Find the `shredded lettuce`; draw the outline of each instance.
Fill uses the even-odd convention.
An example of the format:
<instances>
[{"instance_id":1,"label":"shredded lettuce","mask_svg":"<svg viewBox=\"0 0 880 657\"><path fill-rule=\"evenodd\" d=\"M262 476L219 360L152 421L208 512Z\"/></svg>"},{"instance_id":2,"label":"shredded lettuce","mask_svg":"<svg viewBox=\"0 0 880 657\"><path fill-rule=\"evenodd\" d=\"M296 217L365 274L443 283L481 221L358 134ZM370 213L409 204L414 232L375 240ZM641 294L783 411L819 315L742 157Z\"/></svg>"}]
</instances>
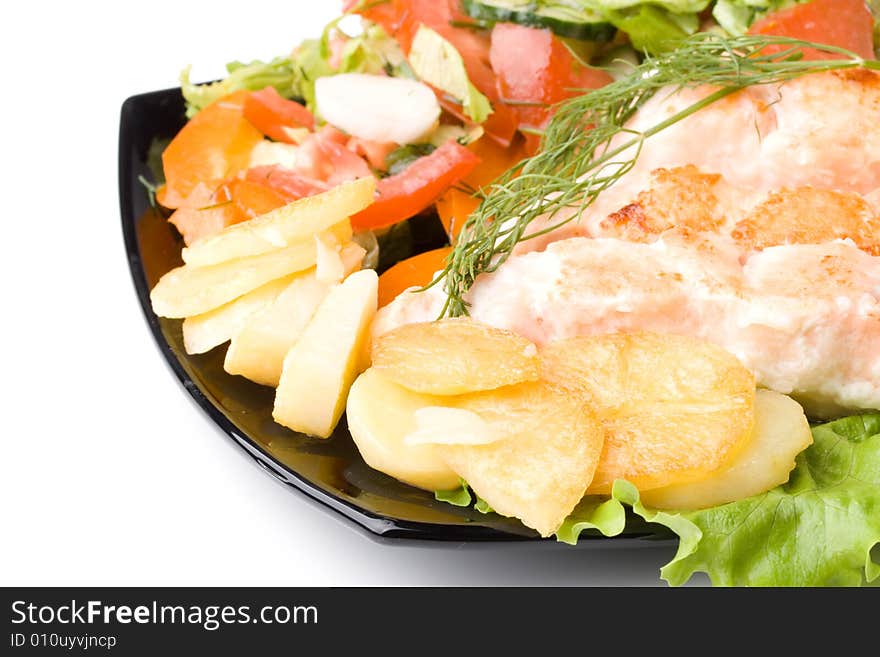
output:
<instances>
[{"instance_id":1,"label":"shredded lettuce","mask_svg":"<svg viewBox=\"0 0 880 657\"><path fill-rule=\"evenodd\" d=\"M633 46L638 50L654 54L674 49L679 41L698 31L700 26L698 12L704 10L710 4L710 0L580 0L586 7L599 13L603 18L628 35Z\"/></svg>"},{"instance_id":2,"label":"shredded lettuce","mask_svg":"<svg viewBox=\"0 0 880 657\"><path fill-rule=\"evenodd\" d=\"M368 24L360 35L346 38L337 65L334 66L330 42L337 20L326 27L321 39L304 40L289 57L278 57L269 62L256 61L246 64L234 62L227 65L228 76L223 80L209 84L197 85L190 82L190 68L183 69L180 79L183 95L187 102L187 117L191 118L207 105L235 91L241 90L256 91L272 85L285 98L302 99L314 112L315 108L314 82L321 77L344 73L386 73L398 76L412 76L396 41L388 36L380 26Z\"/></svg>"},{"instance_id":3,"label":"shredded lettuce","mask_svg":"<svg viewBox=\"0 0 880 657\"><path fill-rule=\"evenodd\" d=\"M241 90L256 91L269 86L275 87L281 95L290 98L298 95L302 78L301 73L291 59L286 57L280 57L268 62L255 61L250 63L232 62L226 65L228 76L223 80L209 84L196 85L190 81L190 67L186 67L180 74L181 89L187 104L187 117L191 118L209 104L235 91Z\"/></svg>"},{"instance_id":4,"label":"shredded lettuce","mask_svg":"<svg viewBox=\"0 0 880 657\"><path fill-rule=\"evenodd\" d=\"M605 499L594 496L588 496L583 499L564 522L555 535L559 541L574 545L583 531L590 529L597 530L607 537L617 536L624 531L626 520L626 514L622 503L616 499Z\"/></svg>"},{"instance_id":5,"label":"shredded lettuce","mask_svg":"<svg viewBox=\"0 0 880 657\"><path fill-rule=\"evenodd\" d=\"M395 175L402 172L415 162L423 157L431 154L437 148L432 144L409 144L400 147L391 152L386 159L389 175Z\"/></svg>"},{"instance_id":6,"label":"shredded lettuce","mask_svg":"<svg viewBox=\"0 0 880 657\"><path fill-rule=\"evenodd\" d=\"M809 0L718 0L713 10L713 16L722 28L732 35L740 35L745 34L753 23L769 13L800 3L806 2Z\"/></svg>"},{"instance_id":7,"label":"shredded lettuce","mask_svg":"<svg viewBox=\"0 0 880 657\"><path fill-rule=\"evenodd\" d=\"M629 506L647 521L664 525L680 536L680 544L675 558L661 569L661 576L673 585L683 584L696 572L706 572L714 585L735 586L858 586L880 578L880 565L872 557L872 552L880 543L880 413L846 418L813 428L814 444L801 454L788 483L759 496L709 509L677 513L649 510L641 504L637 489L626 481L616 482L612 497Z\"/></svg>"},{"instance_id":8,"label":"shredded lettuce","mask_svg":"<svg viewBox=\"0 0 880 657\"><path fill-rule=\"evenodd\" d=\"M466 115L477 124L485 122L493 110L490 102L469 80L462 57L455 47L436 32L422 25L419 29L410 50L409 63L418 78L451 95L456 101L461 102Z\"/></svg>"}]
</instances>

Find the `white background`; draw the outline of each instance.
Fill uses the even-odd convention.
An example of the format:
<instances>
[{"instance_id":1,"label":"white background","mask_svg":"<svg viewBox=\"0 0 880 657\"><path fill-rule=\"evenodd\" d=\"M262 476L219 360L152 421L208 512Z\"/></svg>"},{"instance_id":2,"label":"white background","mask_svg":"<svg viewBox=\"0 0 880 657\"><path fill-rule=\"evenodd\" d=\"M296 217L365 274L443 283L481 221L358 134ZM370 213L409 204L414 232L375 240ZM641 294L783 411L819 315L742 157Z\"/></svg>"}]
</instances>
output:
<instances>
[{"instance_id":1,"label":"white background","mask_svg":"<svg viewBox=\"0 0 880 657\"><path fill-rule=\"evenodd\" d=\"M2 270L2 450L0 468L0 585L659 585L658 567L672 556L672 549L574 549L556 544L429 546L375 543L336 516L309 503L259 470L194 406L158 354L137 304L124 255L118 212L116 156L119 109L127 95L176 85L178 70L192 62L194 79L219 78L226 61L273 57L314 34L339 10L338 0L154 1L146 2L7 2L0 30L2 85L0 153L0 266Z\"/></svg>"}]
</instances>

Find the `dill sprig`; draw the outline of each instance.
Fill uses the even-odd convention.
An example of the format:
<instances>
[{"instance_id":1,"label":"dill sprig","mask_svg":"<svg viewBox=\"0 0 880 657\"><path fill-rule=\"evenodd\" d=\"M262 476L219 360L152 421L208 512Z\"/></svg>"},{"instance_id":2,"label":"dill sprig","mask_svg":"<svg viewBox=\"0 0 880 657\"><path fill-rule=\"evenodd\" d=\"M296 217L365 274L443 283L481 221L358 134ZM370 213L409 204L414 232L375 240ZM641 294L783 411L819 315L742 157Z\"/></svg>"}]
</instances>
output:
<instances>
[{"instance_id":1,"label":"dill sprig","mask_svg":"<svg viewBox=\"0 0 880 657\"><path fill-rule=\"evenodd\" d=\"M634 167L645 140L719 100L749 86L779 83L812 73L862 67L880 71L880 61L867 61L847 49L782 37L764 36L723 37L712 33L700 33L684 41L678 49L645 59L630 75L562 103L545 131L540 152L494 182L480 206L468 219L443 271L431 285L442 281L448 297L441 316L467 315L466 293L480 274L495 271L509 257L517 243L542 235L578 218L595 199ZM680 89L706 85L718 87L713 93L640 133L625 126L630 117L661 89ZM807 61L802 60L802 48L810 48L843 58ZM526 235L526 229L538 217L548 217L549 227ZM568 210L557 222L553 221L562 210Z\"/></svg>"}]
</instances>

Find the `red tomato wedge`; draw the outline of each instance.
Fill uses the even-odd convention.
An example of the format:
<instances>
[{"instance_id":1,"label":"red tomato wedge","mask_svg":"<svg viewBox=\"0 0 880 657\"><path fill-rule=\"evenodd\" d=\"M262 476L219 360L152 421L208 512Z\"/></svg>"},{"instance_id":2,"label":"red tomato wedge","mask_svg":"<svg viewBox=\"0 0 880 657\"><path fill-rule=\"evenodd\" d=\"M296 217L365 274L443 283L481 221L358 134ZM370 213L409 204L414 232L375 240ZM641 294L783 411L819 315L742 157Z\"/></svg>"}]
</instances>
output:
<instances>
[{"instance_id":1,"label":"red tomato wedge","mask_svg":"<svg viewBox=\"0 0 880 657\"><path fill-rule=\"evenodd\" d=\"M162 158L166 181L166 189L162 203L169 208L181 207L198 184L225 179L246 168L254 146L263 139L263 135L243 116L243 105L248 92L240 91L225 97L206 107L188 122L164 151Z\"/></svg>"},{"instance_id":2,"label":"red tomato wedge","mask_svg":"<svg viewBox=\"0 0 880 657\"><path fill-rule=\"evenodd\" d=\"M377 187L377 199L373 204L352 217L352 227L356 230L374 229L389 226L414 216L427 208L448 189L468 175L480 162L480 158L471 151L451 140L429 155L419 159L402 172L379 181Z\"/></svg>"},{"instance_id":3,"label":"red tomato wedge","mask_svg":"<svg viewBox=\"0 0 880 657\"><path fill-rule=\"evenodd\" d=\"M195 240L218 233L227 226L242 222L269 212L307 194L296 194L282 186L274 187L266 184L269 177L254 169L248 171L245 178L235 178L213 185L199 183L181 206L170 216L169 221L177 227L187 245L192 244ZM325 189L311 188L312 194Z\"/></svg>"},{"instance_id":4,"label":"red tomato wedge","mask_svg":"<svg viewBox=\"0 0 880 657\"><path fill-rule=\"evenodd\" d=\"M299 147L297 166L298 172L309 178L325 181L332 186L366 176L373 175L366 161L346 147L349 139L345 134L329 125L325 125L319 131L308 136Z\"/></svg>"},{"instance_id":5,"label":"red tomato wedge","mask_svg":"<svg viewBox=\"0 0 880 657\"><path fill-rule=\"evenodd\" d=\"M217 233L227 226L245 221L248 217L233 203L230 185L225 183L217 183L210 185L203 182L198 182L176 210L169 218L169 222L173 224L183 237L186 245L190 245L197 240Z\"/></svg>"},{"instance_id":6,"label":"red tomato wedge","mask_svg":"<svg viewBox=\"0 0 880 657\"><path fill-rule=\"evenodd\" d=\"M355 11L359 5L365 8L355 12L367 19L382 26L387 33L392 35L399 29L402 16L398 3L393 0L389 0L382 2L373 2L361 0L344 0L343 5L343 13L349 13Z\"/></svg>"},{"instance_id":7,"label":"red tomato wedge","mask_svg":"<svg viewBox=\"0 0 880 657\"><path fill-rule=\"evenodd\" d=\"M357 12L366 18L382 26L385 31L396 39L407 55L420 24L437 31L448 40L467 42L463 35L472 34L471 30L454 27L451 23L455 20L468 21L468 17L460 10L459 0L389 0L381 3L363 3L366 8ZM356 0L348 0L344 5L346 11L351 11L361 3ZM462 52L463 57L471 53Z\"/></svg>"},{"instance_id":8,"label":"red tomato wedge","mask_svg":"<svg viewBox=\"0 0 880 657\"><path fill-rule=\"evenodd\" d=\"M390 154L398 148L398 144L391 142L380 142L359 138L353 137L348 140L346 146L349 150L366 159L373 168L383 171L387 171L387 159Z\"/></svg>"},{"instance_id":9,"label":"red tomato wedge","mask_svg":"<svg viewBox=\"0 0 880 657\"><path fill-rule=\"evenodd\" d=\"M306 107L294 101L283 98L274 87L269 86L259 91L251 92L246 96L243 106L244 117L257 129L265 135L276 141L291 143L295 143L283 128L306 128L310 130L314 128L314 117Z\"/></svg>"},{"instance_id":10,"label":"red tomato wedge","mask_svg":"<svg viewBox=\"0 0 880 657\"><path fill-rule=\"evenodd\" d=\"M492 31L490 58L492 66L498 77L498 84L505 100L523 104L511 106L519 118L520 128L543 129L552 114L552 106L578 94L577 90L598 88L614 81L606 72L587 67L578 62L563 42L549 30L531 28L508 23L498 23Z\"/></svg>"},{"instance_id":11,"label":"red tomato wedge","mask_svg":"<svg viewBox=\"0 0 880 657\"><path fill-rule=\"evenodd\" d=\"M845 48L867 59L874 59L873 40L873 17L864 0L814 0L805 4L800 4L775 12L752 25L749 33L790 37ZM840 58L844 56L824 52L813 49L804 49L804 59L827 59Z\"/></svg>"},{"instance_id":12,"label":"red tomato wedge","mask_svg":"<svg viewBox=\"0 0 880 657\"><path fill-rule=\"evenodd\" d=\"M378 306L383 307L392 301L401 293L410 287L423 287L432 281L435 273L445 268L446 258L452 247L446 247L422 253L397 263L386 271L379 277L378 292Z\"/></svg>"}]
</instances>

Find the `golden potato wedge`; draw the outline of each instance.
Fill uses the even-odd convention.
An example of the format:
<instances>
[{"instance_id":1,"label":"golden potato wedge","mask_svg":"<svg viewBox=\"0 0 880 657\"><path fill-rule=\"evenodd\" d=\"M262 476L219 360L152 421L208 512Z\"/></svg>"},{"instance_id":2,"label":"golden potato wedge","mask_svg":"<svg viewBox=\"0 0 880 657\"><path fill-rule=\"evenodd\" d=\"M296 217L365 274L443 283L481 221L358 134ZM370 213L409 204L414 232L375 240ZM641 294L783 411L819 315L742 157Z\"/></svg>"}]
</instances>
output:
<instances>
[{"instance_id":1,"label":"golden potato wedge","mask_svg":"<svg viewBox=\"0 0 880 657\"><path fill-rule=\"evenodd\" d=\"M323 279L319 277L318 267L296 276L272 303L250 316L244 326L232 337L224 362L224 369L229 373L243 376L257 383L273 387L278 387L285 357L308 324L334 283L338 283L351 272L359 268L365 251L358 244L350 243L341 248L338 254L339 267L333 266L337 278L331 277L325 268ZM368 367L367 363L359 367L359 371Z\"/></svg>"},{"instance_id":2,"label":"golden potato wedge","mask_svg":"<svg viewBox=\"0 0 880 657\"><path fill-rule=\"evenodd\" d=\"M314 239L310 238L285 248L251 257L243 258L205 267L184 266L174 269L163 276L151 292L151 300L154 312L161 317L182 318L197 315L210 311L267 283L287 275L306 270L315 265L317 254ZM350 229L347 221L332 227L331 232L341 240Z\"/></svg>"},{"instance_id":3,"label":"golden potato wedge","mask_svg":"<svg viewBox=\"0 0 880 657\"><path fill-rule=\"evenodd\" d=\"M637 333L633 334L574 338L549 345L541 352L541 372L544 379L577 393L591 404L605 424L607 435L602 457L588 493L609 493L615 479L626 479L642 490L700 481L729 463L747 443L754 425L755 382L751 373L731 354L714 345L697 339L678 336Z\"/></svg>"},{"instance_id":4,"label":"golden potato wedge","mask_svg":"<svg viewBox=\"0 0 880 657\"><path fill-rule=\"evenodd\" d=\"M665 509L696 509L721 505L763 493L788 481L790 473L794 468L796 456L812 443L812 436L808 422L800 405L789 397L769 390L758 390L755 399L755 428L745 447L725 466L701 481L645 491L642 497L643 502L650 507Z\"/></svg>"},{"instance_id":5,"label":"golden potato wedge","mask_svg":"<svg viewBox=\"0 0 880 657\"><path fill-rule=\"evenodd\" d=\"M541 378L565 389L577 393L598 409L615 409L624 406L628 400L628 386L625 380L626 369L622 355L631 338L624 334L610 334L599 339L591 338L575 338L549 344L541 349L539 358Z\"/></svg>"},{"instance_id":6,"label":"golden potato wedge","mask_svg":"<svg viewBox=\"0 0 880 657\"><path fill-rule=\"evenodd\" d=\"M285 358L274 404L273 417L276 422L294 430L324 438L331 435L344 410L349 389L359 371L364 340L368 337L370 324L377 310L378 278L374 270L362 270L351 275L341 284L333 288L318 308L314 316Z\"/></svg>"},{"instance_id":7,"label":"golden potato wedge","mask_svg":"<svg viewBox=\"0 0 880 657\"><path fill-rule=\"evenodd\" d=\"M500 427L505 425L510 431L505 438L485 445L438 445L437 449L451 469L460 476L498 513L518 518L544 536L552 535L581 499L596 470L604 442L603 425L579 396L543 382L529 382L451 399L455 407L471 410Z\"/></svg>"},{"instance_id":8,"label":"golden potato wedge","mask_svg":"<svg viewBox=\"0 0 880 657\"><path fill-rule=\"evenodd\" d=\"M428 394L453 395L493 389L522 382L538 380L539 364L535 345L515 333L481 324L469 319L445 319L441 321L404 325L378 337L373 341L372 358L373 367L393 381L411 390Z\"/></svg>"},{"instance_id":9,"label":"golden potato wedge","mask_svg":"<svg viewBox=\"0 0 880 657\"><path fill-rule=\"evenodd\" d=\"M373 203L376 183L375 178L367 177L337 186L324 193L302 199L245 222L229 226L218 234L197 241L182 252L183 261L190 266L204 267L228 261L267 253L289 246L318 234L341 222L349 226L348 237L339 237L343 243L351 239L349 217Z\"/></svg>"},{"instance_id":10,"label":"golden potato wedge","mask_svg":"<svg viewBox=\"0 0 880 657\"><path fill-rule=\"evenodd\" d=\"M347 274L356 269L360 269L360 265L366 252L364 248L353 242L343 245L332 234L324 233L315 236L316 250L316 276L318 280L329 283L336 283L341 281Z\"/></svg>"},{"instance_id":11,"label":"golden potato wedge","mask_svg":"<svg viewBox=\"0 0 880 657\"><path fill-rule=\"evenodd\" d=\"M420 409L443 403L443 399L410 391L392 382L372 368L367 370L356 379L349 392L347 404L346 417L352 438L367 464L373 468L410 485L430 491L451 489L459 487L459 476L445 463L434 445L410 445L405 443L405 437L417 429L415 414Z\"/></svg>"},{"instance_id":12,"label":"golden potato wedge","mask_svg":"<svg viewBox=\"0 0 880 657\"><path fill-rule=\"evenodd\" d=\"M222 306L203 314L186 318L183 323L182 328L185 349L188 354L197 354L204 353L228 341L250 320L252 316L271 304L284 289L290 285L295 276L288 276L270 282Z\"/></svg>"},{"instance_id":13,"label":"golden potato wedge","mask_svg":"<svg viewBox=\"0 0 880 657\"><path fill-rule=\"evenodd\" d=\"M278 295L275 300L248 318L244 326L232 338L225 357L224 368L229 374L240 375L262 385L277 387L279 382L285 357L300 336L331 289L332 285L318 280L313 269L295 277Z\"/></svg>"}]
</instances>

